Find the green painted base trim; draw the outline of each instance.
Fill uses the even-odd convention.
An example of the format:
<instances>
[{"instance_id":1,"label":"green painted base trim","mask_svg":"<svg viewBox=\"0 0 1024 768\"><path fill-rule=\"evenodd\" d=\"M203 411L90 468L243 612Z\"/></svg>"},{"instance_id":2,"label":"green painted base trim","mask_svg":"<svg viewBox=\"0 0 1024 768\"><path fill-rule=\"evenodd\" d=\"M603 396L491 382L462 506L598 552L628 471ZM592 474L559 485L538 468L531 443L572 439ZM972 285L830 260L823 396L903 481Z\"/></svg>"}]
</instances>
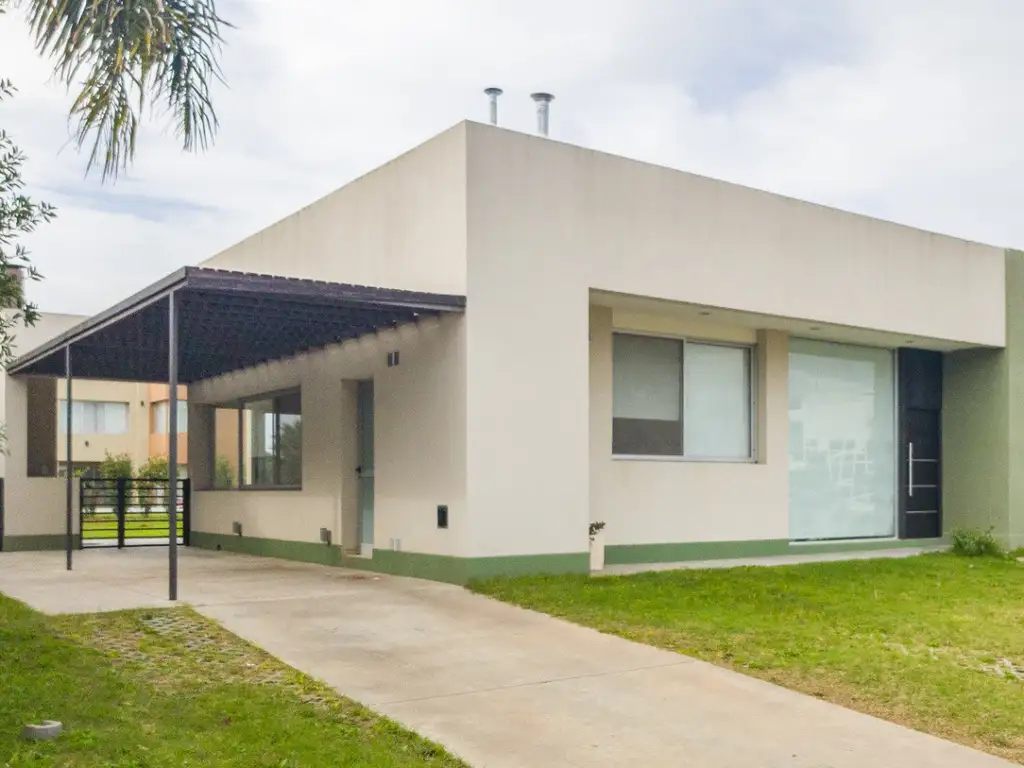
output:
<instances>
[{"instance_id":1,"label":"green painted base trim","mask_svg":"<svg viewBox=\"0 0 1024 768\"><path fill-rule=\"evenodd\" d=\"M512 575L590 573L590 557L589 552L572 553L470 558L469 576L470 580Z\"/></svg>"},{"instance_id":2,"label":"green painted base trim","mask_svg":"<svg viewBox=\"0 0 1024 768\"><path fill-rule=\"evenodd\" d=\"M814 554L834 552L856 552L879 551L896 549L921 548L948 546L949 542L941 538L931 539L907 539L848 542L819 542L803 544L790 543L788 554Z\"/></svg>"},{"instance_id":3,"label":"green painted base trim","mask_svg":"<svg viewBox=\"0 0 1024 768\"><path fill-rule=\"evenodd\" d=\"M372 560L344 553L339 547L315 543L290 541L191 531L191 546L342 567L465 585L471 580L503 575L524 575L534 573L586 573L589 569L589 553L584 553L468 558L392 550L374 550Z\"/></svg>"},{"instance_id":4,"label":"green painted base trim","mask_svg":"<svg viewBox=\"0 0 1024 768\"><path fill-rule=\"evenodd\" d=\"M25 551L61 551L66 549L66 537L62 534L44 535L4 536L2 544L4 552ZM76 534L73 538L73 547L78 550L81 544L80 537Z\"/></svg>"},{"instance_id":5,"label":"green painted base trim","mask_svg":"<svg viewBox=\"0 0 1024 768\"><path fill-rule=\"evenodd\" d=\"M341 564L342 554L340 548L320 543L291 541L192 531L190 535L190 545L201 548L226 551L312 563L337 566Z\"/></svg>"},{"instance_id":6,"label":"green painted base trim","mask_svg":"<svg viewBox=\"0 0 1024 768\"><path fill-rule=\"evenodd\" d=\"M915 547L928 547L948 544L942 539L894 540L881 540L793 543L787 540L760 540L669 543L626 545L607 545L605 551L605 561L608 565L679 562L705 560L754 558L787 555L888 550Z\"/></svg>"},{"instance_id":7,"label":"green painted base trim","mask_svg":"<svg viewBox=\"0 0 1024 768\"><path fill-rule=\"evenodd\" d=\"M463 584L468 581L466 559L449 556L388 550L374 550L372 558L346 557L342 563L348 567L350 560L358 568L360 563L369 570L393 575L414 577L457 584Z\"/></svg>"},{"instance_id":8,"label":"green painted base trim","mask_svg":"<svg viewBox=\"0 0 1024 768\"><path fill-rule=\"evenodd\" d=\"M756 557L764 557L789 553L789 542L785 540L752 540L747 541L692 542L625 545L607 545L605 549L605 562L609 565L691 561L696 560L729 559Z\"/></svg>"},{"instance_id":9,"label":"green painted base trim","mask_svg":"<svg viewBox=\"0 0 1024 768\"><path fill-rule=\"evenodd\" d=\"M375 550L372 559L349 556L343 556L342 565L396 575L420 578L456 584L465 584L473 580L493 577L534 574L585 573L589 572L589 553L576 553L466 558L393 550Z\"/></svg>"}]
</instances>

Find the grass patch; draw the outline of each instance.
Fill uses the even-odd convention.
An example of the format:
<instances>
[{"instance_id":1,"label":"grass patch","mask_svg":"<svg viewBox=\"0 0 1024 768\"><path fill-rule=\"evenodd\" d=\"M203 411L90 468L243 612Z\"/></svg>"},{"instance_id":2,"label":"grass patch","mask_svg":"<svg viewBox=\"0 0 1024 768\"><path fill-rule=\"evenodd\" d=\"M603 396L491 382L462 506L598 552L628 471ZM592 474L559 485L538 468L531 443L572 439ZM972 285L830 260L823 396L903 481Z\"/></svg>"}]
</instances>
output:
<instances>
[{"instance_id":1,"label":"grass patch","mask_svg":"<svg viewBox=\"0 0 1024 768\"><path fill-rule=\"evenodd\" d=\"M1024 763L1024 564L1006 558L963 558L940 554L904 559L835 562L790 566L661 572L618 577L559 576L486 581L472 585L476 591L631 639L684 653L874 715Z\"/></svg>"},{"instance_id":2,"label":"grass patch","mask_svg":"<svg viewBox=\"0 0 1024 768\"><path fill-rule=\"evenodd\" d=\"M88 616L48 618L0 594L0 766L114 766L118 768L161 766L272 766L276 768L307 766L412 767L465 765L431 743L343 697L186 608L132 611ZM53 743L27 743L18 737L23 724L47 719L62 720L66 733Z\"/></svg>"},{"instance_id":3,"label":"grass patch","mask_svg":"<svg viewBox=\"0 0 1024 768\"><path fill-rule=\"evenodd\" d=\"M125 525L125 538L168 538L170 528L166 521L162 523L158 522L130 523ZM110 527L105 526L99 527L84 525L82 529L82 537L86 540L117 540L117 525ZM178 523L177 530L180 539L183 535L183 523Z\"/></svg>"},{"instance_id":4,"label":"grass patch","mask_svg":"<svg viewBox=\"0 0 1024 768\"><path fill-rule=\"evenodd\" d=\"M168 538L170 529L169 516L165 511L154 511L147 515L140 512L129 513L125 521L125 538ZM118 526L117 515L113 513L87 513L82 520L82 536L84 540L117 540ZM180 538L183 534L184 527L183 515L179 514L177 524L177 531Z\"/></svg>"}]
</instances>

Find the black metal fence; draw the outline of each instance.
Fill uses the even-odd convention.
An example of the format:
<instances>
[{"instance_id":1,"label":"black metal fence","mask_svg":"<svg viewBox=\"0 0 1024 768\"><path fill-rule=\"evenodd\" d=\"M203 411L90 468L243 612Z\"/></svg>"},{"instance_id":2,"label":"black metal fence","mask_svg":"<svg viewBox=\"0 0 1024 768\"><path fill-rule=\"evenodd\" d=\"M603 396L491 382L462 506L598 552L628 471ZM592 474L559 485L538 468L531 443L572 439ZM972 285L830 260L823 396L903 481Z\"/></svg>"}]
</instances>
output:
<instances>
[{"instance_id":1,"label":"black metal fence","mask_svg":"<svg viewBox=\"0 0 1024 768\"><path fill-rule=\"evenodd\" d=\"M97 547L154 546L167 544L170 536L169 479L118 478L114 479L80 478L81 541L83 547ZM189 539L191 503L190 482L187 478L178 481L177 509L177 539L180 544L188 545Z\"/></svg>"}]
</instances>

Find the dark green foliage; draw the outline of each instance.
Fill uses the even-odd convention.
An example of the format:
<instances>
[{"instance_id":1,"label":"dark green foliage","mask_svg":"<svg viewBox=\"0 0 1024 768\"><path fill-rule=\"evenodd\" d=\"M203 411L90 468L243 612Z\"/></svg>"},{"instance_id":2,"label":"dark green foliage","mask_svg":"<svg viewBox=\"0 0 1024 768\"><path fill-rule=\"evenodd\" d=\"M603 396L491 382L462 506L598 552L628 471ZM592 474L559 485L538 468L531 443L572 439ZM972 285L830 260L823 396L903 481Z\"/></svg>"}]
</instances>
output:
<instances>
[{"instance_id":1,"label":"dark green foliage","mask_svg":"<svg viewBox=\"0 0 1024 768\"><path fill-rule=\"evenodd\" d=\"M28 19L38 52L54 61L54 77L78 92L71 108L71 119L78 122L74 135L79 147L89 146L88 166L101 165L104 180L126 169L135 154L137 135L144 110L151 107L170 116L175 131L187 151L206 149L213 139L218 123L211 99L210 88L221 79L219 60L223 29L230 26L217 12L214 0L20 0L27 8Z\"/></svg>"}]
</instances>

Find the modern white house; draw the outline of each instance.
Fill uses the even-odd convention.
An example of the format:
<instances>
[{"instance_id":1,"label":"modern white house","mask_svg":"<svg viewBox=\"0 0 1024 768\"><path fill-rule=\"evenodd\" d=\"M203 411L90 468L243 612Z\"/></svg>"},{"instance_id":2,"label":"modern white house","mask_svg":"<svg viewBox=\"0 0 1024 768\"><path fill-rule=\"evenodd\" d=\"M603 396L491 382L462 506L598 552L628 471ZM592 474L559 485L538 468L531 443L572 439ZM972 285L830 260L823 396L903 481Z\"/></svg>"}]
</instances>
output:
<instances>
[{"instance_id":1,"label":"modern white house","mask_svg":"<svg viewBox=\"0 0 1024 768\"><path fill-rule=\"evenodd\" d=\"M604 521L607 563L634 563L906 546L908 541L938 543L956 526L992 527L1007 544L1024 545L1024 402L1023 255L495 127L466 121L266 229L23 354L11 369L6 391L9 434L4 540L63 547L65 508L61 479L34 476L57 433L52 412L33 413L34 392L62 375L69 346L76 377L167 382L167 338L176 344L178 379L188 385L188 456L193 495L191 545L352 566L457 582L492 574L588 570L588 523ZM215 465L225 445L235 447L241 471L231 487L217 487Z\"/></svg>"}]
</instances>

